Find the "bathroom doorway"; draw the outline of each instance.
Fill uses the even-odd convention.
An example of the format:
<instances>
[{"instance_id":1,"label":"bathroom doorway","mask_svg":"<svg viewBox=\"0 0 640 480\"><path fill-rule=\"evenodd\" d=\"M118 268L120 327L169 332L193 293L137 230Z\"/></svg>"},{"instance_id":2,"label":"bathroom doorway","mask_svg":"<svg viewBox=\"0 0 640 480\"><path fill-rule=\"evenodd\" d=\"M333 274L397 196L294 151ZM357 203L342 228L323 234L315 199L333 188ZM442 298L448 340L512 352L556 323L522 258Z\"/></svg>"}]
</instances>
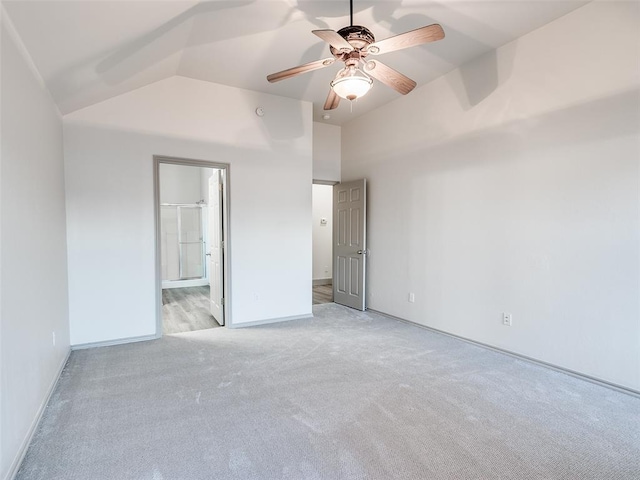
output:
<instances>
[{"instance_id":1,"label":"bathroom doorway","mask_svg":"<svg viewBox=\"0 0 640 480\"><path fill-rule=\"evenodd\" d=\"M156 218L158 325L158 334L166 335L219 327L225 324L226 309L224 300L227 289L228 262L224 246L227 233L228 213L228 165L199 161L160 157L155 157L156 199Z\"/></svg>"}]
</instances>

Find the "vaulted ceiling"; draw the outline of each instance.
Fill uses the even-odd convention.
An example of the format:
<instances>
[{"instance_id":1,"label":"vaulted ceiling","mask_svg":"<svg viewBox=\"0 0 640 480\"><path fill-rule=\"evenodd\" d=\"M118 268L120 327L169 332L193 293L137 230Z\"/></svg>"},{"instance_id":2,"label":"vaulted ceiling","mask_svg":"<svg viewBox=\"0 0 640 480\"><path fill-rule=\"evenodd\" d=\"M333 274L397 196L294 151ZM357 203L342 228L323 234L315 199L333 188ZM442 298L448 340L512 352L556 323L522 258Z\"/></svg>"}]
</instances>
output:
<instances>
[{"instance_id":1,"label":"vaulted ceiling","mask_svg":"<svg viewBox=\"0 0 640 480\"><path fill-rule=\"evenodd\" d=\"M115 0L109 1L75 0L54 1L3 1L5 9L62 112L68 113L173 75L178 75L314 102L314 120L321 120L330 82L340 68L339 64L274 84L267 83L266 76L270 73L330 56L328 45L310 33L315 29L338 29L349 24L349 0L243 0L198 2L192 1ZM484 1L354 0L354 24L367 26L378 40L432 23L441 23L447 36L441 41L387 54L379 59L416 81L419 87L467 61L515 39L587 3L583 1L518 0ZM342 124L398 97L398 93L376 81L371 92L354 104L352 113L348 102L344 101L332 112L328 123Z\"/></svg>"}]
</instances>

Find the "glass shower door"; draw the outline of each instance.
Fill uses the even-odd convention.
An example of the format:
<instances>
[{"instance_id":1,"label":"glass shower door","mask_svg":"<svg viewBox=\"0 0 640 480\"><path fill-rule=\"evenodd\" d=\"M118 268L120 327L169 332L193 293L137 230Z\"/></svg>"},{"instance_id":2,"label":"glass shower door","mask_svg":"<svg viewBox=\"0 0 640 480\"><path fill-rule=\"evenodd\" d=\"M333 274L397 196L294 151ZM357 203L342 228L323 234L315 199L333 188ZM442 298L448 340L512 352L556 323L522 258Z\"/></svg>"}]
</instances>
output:
<instances>
[{"instance_id":1,"label":"glass shower door","mask_svg":"<svg viewBox=\"0 0 640 480\"><path fill-rule=\"evenodd\" d=\"M204 245L204 241L202 229L202 209L199 207L190 207L180 206L178 209L179 233L180 261L180 279L194 279L204 277L204 260L203 255Z\"/></svg>"},{"instance_id":2,"label":"glass shower door","mask_svg":"<svg viewBox=\"0 0 640 480\"><path fill-rule=\"evenodd\" d=\"M205 278L204 255L204 240L202 224L202 210L201 206L175 205L161 205L161 219L162 243L161 247L162 257L162 279L166 281L174 281Z\"/></svg>"}]
</instances>

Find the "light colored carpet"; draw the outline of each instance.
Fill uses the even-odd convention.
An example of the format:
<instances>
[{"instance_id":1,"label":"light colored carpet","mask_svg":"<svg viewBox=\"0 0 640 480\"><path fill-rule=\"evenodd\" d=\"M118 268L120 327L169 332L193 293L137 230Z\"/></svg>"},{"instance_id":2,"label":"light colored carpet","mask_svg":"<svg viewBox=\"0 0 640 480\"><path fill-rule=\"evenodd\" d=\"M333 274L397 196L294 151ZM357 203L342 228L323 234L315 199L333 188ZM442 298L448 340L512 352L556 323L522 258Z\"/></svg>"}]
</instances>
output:
<instances>
[{"instance_id":1,"label":"light colored carpet","mask_svg":"<svg viewBox=\"0 0 640 480\"><path fill-rule=\"evenodd\" d=\"M93 479L219 479L640 479L640 399L495 352L372 313L362 313L332 304L314 306L315 319L235 330L221 328L174 335L155 341L73 352L18 475L18 480Z\"/></svg>"}]
</instances>

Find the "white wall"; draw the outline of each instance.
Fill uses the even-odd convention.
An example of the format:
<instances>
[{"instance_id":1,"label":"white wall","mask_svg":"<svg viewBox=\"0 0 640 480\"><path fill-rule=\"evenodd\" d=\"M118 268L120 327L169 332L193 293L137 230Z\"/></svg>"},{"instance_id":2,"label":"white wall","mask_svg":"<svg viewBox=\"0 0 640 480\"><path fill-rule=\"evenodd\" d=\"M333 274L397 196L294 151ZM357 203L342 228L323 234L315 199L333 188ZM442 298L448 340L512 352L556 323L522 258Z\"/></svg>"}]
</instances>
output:
<instances>
[{"instance_id":1,"label":"white wall","mask_svg":"<svg viewBox=\"0 0 640 480\"><path fill-rule=\"evenodd\" d=\"M339 182L341 177L341 127L317 122L313 122L313 179L318 180Z\"/></svg>"},{"instance_id":2,"label":"white wall","mask_svg":"<svg viewBox=\"0 0 640 480\"><path fill-rule=\"evenodd\" d=\"M639 8L637 3L591 3L526 36L448 74L394 102L343 126L342 180L368 177L369 206L368 217L370 308L522 354L640 391L640 321L639 300L640 248L639 201ZM502 311L513 314L513 327L501 325ZM408 303L408 292L415 292L416 303ZM593 35L606 25L607 34Z\"/></svg>"},{"instance_id":3,"label":"white wall","mask_svg":"<svg viewBox=\"0 0 640 480\"><path fill-rule=\"evenodd\" d=\"M0 199L1 209L0 220L1 305L0 312L1 324L0 465L0 478L8 478L16 467L31 430L69 351L68 308L62 131L62 119L35 71L20 41L13 31L6 14L2 11L1 42L1 138ZM52 339L54 331L56 336L55 347Z\"/></svg>"},{"instance_id":4,"label":"white wall","mask_svg":"<svg viewBox=\"0 0 640 480\"><path fill-rule=\"evenodd\" d=\"M156 327L152 155L162 155L230 163L231 310L233 324L311 314L311 235L312 115L311 104L181 77L173 77L65 116L64 120L69 250L69 271L71 343L79 344L153 335ZM256 106L262 106L267 114L261 118L254 114Z\"/></svg>"},{"instance_id":5,"label":"white wall","mask_svg":"<svg viewBox=\"0 0 640 480\"><path fill-rule=\"evenodd\" d=\"M194 204L203 200L207 203L208 191L208 178L212 173L212 169L189 166L170 164L160 164L160 203L177 203ZM207 183L205 185L205 175Z\"/></svg>"},{"instance_id":6,"label":"white wall","mask_svg":"<svg viewBox=\"0 0 640 480\"><path fill-rule=\"evenodd\" d=\"M313 229L313 280L324 280L332 278L332 227L333 203L332 199L333 193L333 187L329 185L320 185L314 184L312 192ZM321 222L322 218L326 219L326 225Z\"/></svg>"}]
</instances>

